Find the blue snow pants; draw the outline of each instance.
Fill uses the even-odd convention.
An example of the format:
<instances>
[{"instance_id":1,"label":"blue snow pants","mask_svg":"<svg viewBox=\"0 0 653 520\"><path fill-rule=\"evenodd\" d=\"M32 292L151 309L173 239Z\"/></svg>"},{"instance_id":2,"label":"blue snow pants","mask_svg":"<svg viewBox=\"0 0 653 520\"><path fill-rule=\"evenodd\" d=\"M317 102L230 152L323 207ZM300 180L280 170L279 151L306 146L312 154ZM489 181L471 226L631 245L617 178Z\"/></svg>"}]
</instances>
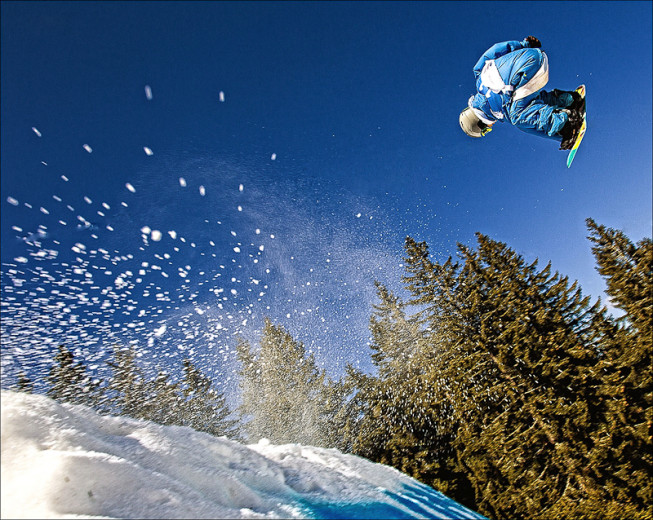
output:
<instances>
[{"instance_id":1,"label":"blue snow pants","mask_svg":"<svg viewBox=\"0 0 653 520\"><path fill-rule=\"evenodd\" d=\"M516 127L524 132L561 141L560 131L567 122L567 116L558 109L569 107L574 100L569 92L540 90L529 96L511 103L508 114L511 123Z\"/></svg>"}]
</instances>

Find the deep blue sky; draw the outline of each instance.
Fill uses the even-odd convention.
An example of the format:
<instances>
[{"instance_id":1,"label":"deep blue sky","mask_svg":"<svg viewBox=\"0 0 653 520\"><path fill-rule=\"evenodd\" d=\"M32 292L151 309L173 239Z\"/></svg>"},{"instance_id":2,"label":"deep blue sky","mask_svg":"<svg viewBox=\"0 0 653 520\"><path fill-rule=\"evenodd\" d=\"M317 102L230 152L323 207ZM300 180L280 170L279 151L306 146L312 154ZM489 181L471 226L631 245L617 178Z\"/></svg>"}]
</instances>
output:
<instances>
[{"instance_id":1,"label":"deep blue sky","mask_svg":"<svg viewBox=\"0 0 653 520\"><path fill-rule=\"evenodd\" d=\"M3 352L33 333L26 324L46 315L41 327L93 351L93 341L125 321L150 338L149 351L160 354L183 336L185 352L209 338L216 350L233 341L214 332L217 323L232 334L260 329L263 315L270 315L318 351L324 365L365 358L364 343L375 278L398 287L403 240L407 234L428 242L439 260L456 252L456 242L473 245L476 230L507 243L530 260L538 259L581 283L585 293L600 297L604 284L595 272L584 222L587 217L625 231L634 241L651 234L651 108L652 2L2 2L1 207L3 314ZM587 86L588 133L571 169L555 142L524 134L506 124L497 126L487 138L475 141L461 133L457 117L473 90L472 66L492 43L537 35L550 59L549 88L573 89L582 82ZM161 242L143 241L142 226L163 231ZM93 228L77 230L81 215ZM211 354L192 352L211 365ZM92 323L100 328L96 339L89 331ZM145 85L152 87L153 99L146 99Z\"/></svg>"}]
</instances>

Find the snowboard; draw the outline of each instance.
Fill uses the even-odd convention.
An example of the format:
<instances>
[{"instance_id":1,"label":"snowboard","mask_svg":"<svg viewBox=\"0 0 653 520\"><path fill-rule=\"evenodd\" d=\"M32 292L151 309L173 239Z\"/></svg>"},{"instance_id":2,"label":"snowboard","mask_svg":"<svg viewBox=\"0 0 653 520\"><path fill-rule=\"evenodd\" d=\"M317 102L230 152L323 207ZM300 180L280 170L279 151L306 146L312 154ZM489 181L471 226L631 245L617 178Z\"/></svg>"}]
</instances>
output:
<instances>
[{"instance_id":1,"label":"snowboard","mask_svg":"<svg viewBox=\"0 0 653 520\"><path fill-rule=\"evenodd\" d=\"M567 167L569 168L571 165L585 134L587 127L585 104L585 91L586 93L585 85L581 85L575 90L580 94L582 98L583 120L582 124L575 141L572 147L569 152L567 160Z\"/></svg>"}]
</instances>

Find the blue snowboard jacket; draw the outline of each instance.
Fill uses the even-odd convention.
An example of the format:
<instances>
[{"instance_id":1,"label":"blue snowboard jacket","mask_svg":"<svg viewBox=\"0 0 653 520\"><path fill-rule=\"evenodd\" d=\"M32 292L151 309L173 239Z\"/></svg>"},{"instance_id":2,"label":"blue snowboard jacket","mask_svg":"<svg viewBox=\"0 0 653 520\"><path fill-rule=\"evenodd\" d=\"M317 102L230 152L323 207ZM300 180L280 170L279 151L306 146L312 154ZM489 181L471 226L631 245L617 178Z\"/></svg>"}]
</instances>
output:
<instances>
[{"instance_id":1,"label":"blue snowboard jacket","mask_svg":"<svg viewBox=\"0 0 653 520\"><path fill-rule=\"evenodd\" d=\"M569 93L558 91L547 92L542 89L548 81L548 59L545 53L538 48L530 48L525 41L509 41L495 44L483 54L474 67L477 93L470 98L468 104L479 118L487 124L491 125L497 121L507 121L522 131L558 140L563 139L559 133L569 117L559 109L569 106L573 100Z\"/></svg>"}]
</instances>

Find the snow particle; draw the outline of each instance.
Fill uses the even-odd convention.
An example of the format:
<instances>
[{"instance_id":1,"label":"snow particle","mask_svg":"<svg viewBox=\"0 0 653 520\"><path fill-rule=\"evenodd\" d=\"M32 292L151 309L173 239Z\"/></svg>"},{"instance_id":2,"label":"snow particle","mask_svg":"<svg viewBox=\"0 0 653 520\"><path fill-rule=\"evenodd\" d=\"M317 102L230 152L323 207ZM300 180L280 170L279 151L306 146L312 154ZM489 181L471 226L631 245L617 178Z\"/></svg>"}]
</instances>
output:
<instances>
[{"instance_id":1,"label":"snow particle","mask_svg":"<svg viewBox=\"0 0 653 520\"><path fill-rule=\"evenodd\" d=\"M220 102L224 102L225 100L225 95L223 91L220 91L219 94L219 98Z\"/></svg>"},{"instance_id":2,"label":"snow particle","mask_svg":"<svg viewBox=\"0 0 653 520\"><path fill-rule=\"evenodd\" d=\"M156 242L161 240L162 236L162 235L161 231L157 230L152 230L151 235L151 239Z\"/></svg>"},{"instance_id":3,"label":"snow particle","mask_svg":"<svg viewBox=\"0 0 653 520\"><path fill-rule=\"evenodd\" d=\"M187 182L186 182L185 178L181 177L179 179L179 183L181 187L185 187L187 186Z\"/></svg>"},{"instance_id":4,"label":"snow particle","mask_svg":"<svg viewBox=\"0 0 653 520\"><path fill-rule=\"evenodd\" d=\"M205 196L206 192L205 188L202 184L200 187L199 185L199 192L201 196Z\"/></svg>"},{"instance_id":5,"label":"snow particle","mask_svg":"<svg viewBox=\"0 0 653 520\"><path fill-rule=\"evenodd\" d=\"M149 156L153 155L153 151L148 147L144 147L144 152Z\"/></svg>"},{"instance_id":6,"label":"snow particle","mask_svg":"<svg viewBox=\"0 0 653 520\"><path fill-rule=\"evenodd\" d=\"M148 100L152 100L153 98L152 90L150 86L148 85L147 84L144 88L147 101Z\"/></svg>"},{"instance_id":7,"label":"snow particle","mask_svg":"<svg viewBox=\"0 0 653 520\"><path fill-rule=\"evenodd\" d=\"M33 127L32 126L32 131L39 137L43 136L42 135L40 131L37 128Z\"/></svg>"},{"instance_id":8,"label":"snow particle","mask_svg":"<svg viewBox=\"0 0 653 520\"><path fill-rule=\"evenodd\" d=\"M272 153L271 158L272 161L276 160L277 156L277 154L276 153Z\"/></svg>"},{"instance_id":9,"label":"snow particle","mask_svg":"<svg viewBox=\"0 0 653 520\"><path fill-rule=\"evenodd\" d=\"M88 153L92 153L92 149L88 144L84 144L83 147Z\"/></svg>"},{"instance_id":10,"label":"snow particle","mask_svg":"<svg viewBox=\"0 0 653 520\"><path fill-rule=\"evenodd\" d=\"M125 185L128 190L133 193L137 192L136 191L134 187L130 183L126 183Z\"/></svg>"},{"instance_id":11,"label":"snow particle","mask_svg":"<svg viewBox=\"0 0 653 520\"><path fill-rule=\"evenodd\" d=\"M14 198L10 196L8 196L6 200L9 204L16 206L18 206L19 205L19 201Z\"/></svg>"},{"instance_id":12,"label":"snow particle","mask_svg":"<svg viewBox=\"0 0 653 520\"><path fill-rule=\"evenodd\" d=\"M167 326L166 324L163 324L160 328L154 329L154 334L156 337L160 337L166 332Z\"/></svg>"}]
</instances>

